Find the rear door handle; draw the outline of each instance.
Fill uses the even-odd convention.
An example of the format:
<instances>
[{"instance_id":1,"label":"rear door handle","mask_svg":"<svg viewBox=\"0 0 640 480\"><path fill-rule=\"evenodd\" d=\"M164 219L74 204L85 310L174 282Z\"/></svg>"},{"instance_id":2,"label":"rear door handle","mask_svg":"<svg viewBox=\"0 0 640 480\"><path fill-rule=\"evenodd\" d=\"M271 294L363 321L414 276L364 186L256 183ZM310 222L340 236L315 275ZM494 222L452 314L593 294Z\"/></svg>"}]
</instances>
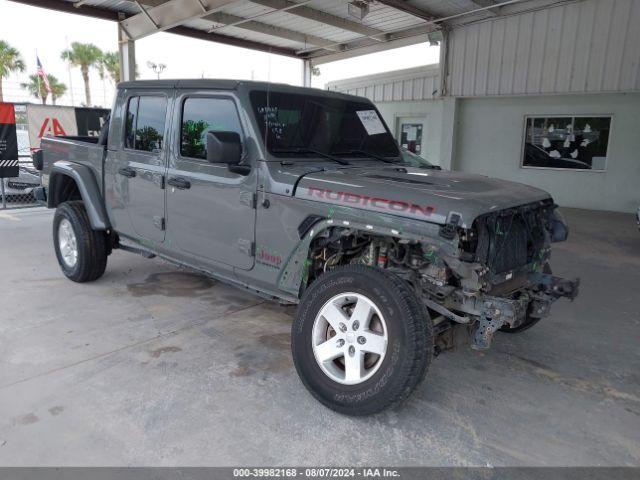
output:
<instances>
[{"instance_id":1,"label":"rear door handle","mask_svg":"<svg viewBox=\"0 0 640 480\"><path fill-rule=\"evenodd\" d=\"M119 174L129 178L132 178L136 176L136 171L133 169L129 167L123 167L125 168L120 168L118 171Z\"/></svg>"},{"instance_id":2,"label":"rear door handle","mask_svg":"<svg viewBox=\"0 0 640 480\"><path fill-rule=\"evenodd\" d=\"M170 178L167 183L172 186L182 190L191 188L191 183L183 178L177 177L173 177L175 178Z\"/></svg>"}]
</instances>

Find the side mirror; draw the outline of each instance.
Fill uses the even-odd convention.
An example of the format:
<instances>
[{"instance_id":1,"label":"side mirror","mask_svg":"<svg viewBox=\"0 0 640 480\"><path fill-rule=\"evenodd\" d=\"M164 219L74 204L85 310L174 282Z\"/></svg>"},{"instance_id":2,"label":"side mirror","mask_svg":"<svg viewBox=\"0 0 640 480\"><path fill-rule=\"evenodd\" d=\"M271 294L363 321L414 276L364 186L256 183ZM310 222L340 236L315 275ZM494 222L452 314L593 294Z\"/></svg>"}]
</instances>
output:
<instances>
[{"instance_id":1,"label":"side mirror","mask_svg":"<svg viewBox=\"0 0 640 480\"><path fill-rule=\"evenodd\" d=\"M237 165L241 162L242 146L240 135L236 132L225 131L215 132L208 131L206 137L207 157L207 161L211 163L222 163L230 165Z\"/></svg>"}]
</instances>

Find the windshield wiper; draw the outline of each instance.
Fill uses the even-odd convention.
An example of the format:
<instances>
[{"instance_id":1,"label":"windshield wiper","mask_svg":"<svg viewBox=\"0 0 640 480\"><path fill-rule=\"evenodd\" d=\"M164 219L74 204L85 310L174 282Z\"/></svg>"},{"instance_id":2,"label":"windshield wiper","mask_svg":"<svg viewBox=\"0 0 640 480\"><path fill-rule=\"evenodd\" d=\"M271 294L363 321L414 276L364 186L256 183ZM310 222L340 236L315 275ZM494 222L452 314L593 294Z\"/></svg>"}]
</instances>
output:
<instances>
[{"instance_id":1,"label":"windshield wiper","mask_svg":"<svg viewBox=\"0 0 640 480\"><path fill-rule=\"evenodd\" d=\"M364 150L356 149L346 151L338 152L330 152L334 155L344 155L361 154L381 161L387 163L395 164L399 164L400 162L395 161L388 158Z\"/></svg>"},{"instance_id":2,"label":"windshield wiper","mask_svg":"<svg viewBox=\"0 0 640 480\"><path fill-rule=\"evenodd\" d=\"M348 161L338 158L334 156L312 148L302 147L298 148L285 148L271 149L271 153L298 154L314 154L324 158L326 158L342 165L351 165Z\"/></svg>"}]
</instances>

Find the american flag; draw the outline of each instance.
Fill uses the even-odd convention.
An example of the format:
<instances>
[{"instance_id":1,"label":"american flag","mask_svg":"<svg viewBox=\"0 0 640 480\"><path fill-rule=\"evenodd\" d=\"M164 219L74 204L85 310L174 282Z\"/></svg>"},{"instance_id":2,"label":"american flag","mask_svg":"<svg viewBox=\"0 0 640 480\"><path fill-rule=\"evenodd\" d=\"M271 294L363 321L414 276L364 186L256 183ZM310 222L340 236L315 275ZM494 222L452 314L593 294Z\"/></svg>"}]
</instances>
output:
<instances>
[{"instance_id":1,"label":"american flag","mask_svg":"<svg viewBox=\"0 0 640 480\"><path fill-rule=\"evenodd\" d=\"M37 57L37 74L42 80L44 84L45 88L47 92L51 93L51 88L49 82L48 77L44 70L40 60L38 56Z\"/></svg>"}]
</instances>

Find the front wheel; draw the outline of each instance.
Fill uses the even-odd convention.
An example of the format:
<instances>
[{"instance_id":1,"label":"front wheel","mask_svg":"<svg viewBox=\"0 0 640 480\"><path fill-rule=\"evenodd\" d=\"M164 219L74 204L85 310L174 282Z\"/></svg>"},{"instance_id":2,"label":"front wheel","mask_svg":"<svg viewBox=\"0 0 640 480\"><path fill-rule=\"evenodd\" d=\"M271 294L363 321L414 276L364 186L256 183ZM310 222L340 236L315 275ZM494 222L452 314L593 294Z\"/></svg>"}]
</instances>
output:
<instances>
[{"instance_id":1,"label":"front wheel","mask_svg":"<svg viewBox=\"0 0 640 480\"><path fill-rule=\"evenodd\" d=\"M107 260L107 240L104 232L93 230L82 201L69 201L59 205L56 210L53 222L53 238L55 251L58 262L65 276L71 280L79 283L92 281L101 277L105 271Z\"/></svg>"},{"instance_id":2,"label":"front wheel","mask_svg":"<svg viewBox=\"0 0 640 480\"><path fill-rule=\"evenodd\" d=\"M335 269L316 280L302 297L292 329L292 350L295 366L303 383L316 399L333 410L350 415L367 415L377 413L405 399L424 378L432 358L433 348L433 326L426 309L419 301L410 285L396 275L364 266L343 266Z\"/></svg>"}]
</instances>

